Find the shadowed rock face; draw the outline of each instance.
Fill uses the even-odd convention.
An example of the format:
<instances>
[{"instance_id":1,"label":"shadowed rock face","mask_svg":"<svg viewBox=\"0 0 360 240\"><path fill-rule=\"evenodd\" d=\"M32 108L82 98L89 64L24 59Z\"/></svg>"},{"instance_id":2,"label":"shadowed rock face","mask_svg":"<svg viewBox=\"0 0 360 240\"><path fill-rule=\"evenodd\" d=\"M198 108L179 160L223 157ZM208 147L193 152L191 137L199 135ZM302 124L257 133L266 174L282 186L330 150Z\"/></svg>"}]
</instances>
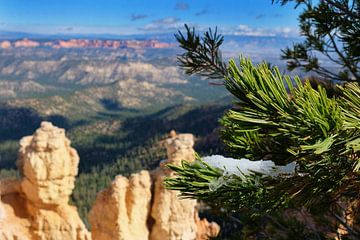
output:
<instances>
[{"instance_id":1,"label":"shadowed rock face","mask_svg":"<svg viewBox=\"0 0 360 240\"><path fill-rule=\"evenodd\" d=\"M20 192L20 181L16 180L11 180L8 179L0 181L0 197L1 195L0 204L0 239L9 240L22 239L32 239L29 231L30 225L29 220L30 216L25 206L25 199L21 197Z\"/></svg>"},{"instance_id":2,"label":"shadowed rock face","mask_svg":"<svg viewBox=\"0 0 360 240\"><path fill-rule=\"evenodd\" d=\"M75 207L69 205L68 200L74 188L74 183L78 170L79 157L75 149L71 148L70 141L66 138L64 130L56 127L48 122L43 122L38 130L31 136L24 137L20 143L19 157L17 164L22 178L18 180L0 180L0 240L21 239L50 240L90 240L91 237L80 218ZM152 172L144 171L132 175L128 178L118 175L109 188L98 193L96 200L89 214L89 220L92 226L92 240L127 240L158 239L162 240L189 239L206 239L219 233L219 226L215 223L210 223L205 220L200 220L197 213L195 200L179 200L177 191L170 191L164 188L162 182L164 177L171 177L173 173L164 167L164 163L179 164L181 160L186 159L190 161L194 160L194 137L190 134L177 134L172 132L171 137L163 142L168 151L168 159L157 169Z\"/></svg>"}]
</instances>

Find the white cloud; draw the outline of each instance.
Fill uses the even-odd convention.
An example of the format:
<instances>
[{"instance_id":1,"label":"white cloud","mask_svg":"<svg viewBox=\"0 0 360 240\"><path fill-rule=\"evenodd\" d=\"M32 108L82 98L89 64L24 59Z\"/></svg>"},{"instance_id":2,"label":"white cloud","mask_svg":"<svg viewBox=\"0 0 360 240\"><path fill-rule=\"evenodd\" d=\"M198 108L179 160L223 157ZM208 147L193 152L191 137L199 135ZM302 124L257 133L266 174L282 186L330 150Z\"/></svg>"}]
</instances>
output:
<instances>
[{"instance_id":1,"label":"white cloud","mask_svg":"<svg viewBox=\"0 0 360 240\"><path fill-rule=\"evenodd\" d=\"M147 18L149 16L145 14L132 14L130 17L131 21L135 21Z\"/></svg>"},{"instance_id":2,"label":"white cloud","mask_svg":"<svg viewBox=\"0 0 360 240\"><path fill-rule=\"evenodd\" d=\"M294 28L286 27L272 28L274 29L264 28L254 28L247 25L241 24L239 25L233 29L232 29L225 32L223 33L227 35L246 36L267 36L271 37L272 36L276 36L289 37L298 36L298 31Z\"/></svg>"},{"instance_id":3,"label":"white cloud","mask_svg":"<svg viewBox=\"0 0 360 240\"><path fill-rule=\"evenodd\" d=\"M161 25L170 25L178 22L180 19L173 16L172 17L168 17L160 19L153 21L153 23Z\"/></svg>"},{"instance_id":4,"label":"white cloud","mask_svg":"<svg viewBox=\"0 0 360 240\"><path fill-rule=\"evenodd\" d=\"M16 31L36 33L47 34L59 34L63 33L68 34L92 34L90 33L99 34L118 34L123 35L143 33L167 33L171 34L175 33L179 30L184 31L184 21L177 17L173 16L166 17L154 20L142 26L138 27L131 24L114 26L84 26L78 25L70 26L48 25L21 25L0 23L0 30L5 31ZM260 37L264 36L275 37L299 37L298 30L295 28L288 27L268 28L255 28L245 24L241 24L235 27L231 26L218 27L218 32L224 35L247 36L256 36ZM201 33L208 30L211 26L187 22L190 27L194 27Z\"/></svg>"},{"instance_id":5,"label":"white cloud","mask_svg":"<svg viewBox=\"0 0 360 240\"><path fill-rule=\"evenodd\" d=\"M162 32L169 32L174 31L180 28L180 27L184 24L180 23L180 19L172 16L173 17L168 17L152 21L151 23L147 24L142 27L139 28L139 30L143 31Z\"/></svg>"},{"instance_id":6,"label":"white cloud","mask_svg":"<svg viewBox=\"0 0 360 240\"><path fill-rule=\"evenodd\" d=\"M279 36L280 35L281 35L285 37L299 36L299 31L297 29L288 27L283 27L281 28L276 28L275 30Z\"/></svg>"},{"instance_id":7,"label":"white cloud","mask_svg":"<svg viewBox=\"0 0 360 240\"><path fill-rule=\"evenodd\" d=\"M184 11L189 9L189 5L187 3L180 1L178 1L175 6L174 9L177 10L182 10Z\"/></svg>"}]
</instances>

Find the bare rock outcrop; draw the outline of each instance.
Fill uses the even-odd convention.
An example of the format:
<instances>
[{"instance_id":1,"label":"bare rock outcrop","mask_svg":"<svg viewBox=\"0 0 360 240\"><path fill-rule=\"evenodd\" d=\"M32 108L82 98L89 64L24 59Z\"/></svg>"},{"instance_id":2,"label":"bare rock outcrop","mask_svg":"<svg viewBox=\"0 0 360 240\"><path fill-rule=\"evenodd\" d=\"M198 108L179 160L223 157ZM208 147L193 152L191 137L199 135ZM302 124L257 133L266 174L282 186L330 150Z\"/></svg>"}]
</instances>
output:
<instances>
[{"instance_id":1,"label":"bare rock outcrop","mask_svg":"<svg viewBox=\"0 0 360 240\"><path fill-rule=\"evenodd\" d=\"M220 232L220 227L217 223L213 222L208 222L207 219L200 219L196 212L195 216L195 220L197 225L197 229L196 240L207 240L212 237L217 237Z\"/></svg>"},{"instance_id":2,"label":"bare rock outcrop","mask_svg":"<svg viewBox=\"0 0 360 240\"><path fill-rule=\"evenodd\" d=\"M28 136L21 139L20 143L19 158L17 164L20 172L22 176L21 187L29 203L38 208L51 209L60 206L68 204L69 197L74 189L75 177L78 171L79 158L76 150L70 147L70 140L66 139L64 129L58 128L47 122L43 122L40 128L35 132L33 136Z\"/></svg>"},{"instance_id":3,"label":"bare rock outcrop","mask_svg":"<svg viewBox=\"0 0 360 240\"><path fill-rule=\"evenodd\" d=\"M11 179L2 179L0 182L0 240L30 240L31 236L29 231L30 225L30 216L25 206L25 199L21 197L21 193L19 192L20 186L20 181Z\"/></svg>"},{"instance_id":4,"label":"bare rock outcrop","mask_svg":"<svg viewBox=\"0 0 360 240\"><path fill-rule=\"evenodd\" d=\"M1 193L3 202L7 202L9 210L4 220L7 224L12 219L21 219L27 223L17 225L25 225L26 232L30 235L30 239L44 239L60 240L64 239L85 240L90 239L90 235L85 227L78 214L76 208L68 204L69 197L74 189L75 176L77 175L79 159L76 150L70 147L70 142L65 136L64 130L53 126L50 122L43 122L38 130L31 136L24 137L20 142L19 158L17 162L21 177L18 183L7 184L7 187L3 187ZM12 215L10 209L13 209L14 213Z\"/></svg>"},{"instance_id":5,"label":"bare rock outcrop","mask_svg":"<svg viewBox=\"0 0 360 240\"><path fill-rule=\"evenodd\" d=\"M177 135L174 131L171 131L170 138L163 141L167 151L168 159L162 162L160 168L155 173L155 177L154 200L152 208L151 215L155 221L154 225L152 229L150 239L154 240L159 239L179 240L182 239L196 239L197 227L194 216L197 214L196 209L197 201L192 199L179 199L179 192L167 190L163 184L164 177L170 177L173 173L165 167L165 164L180 164L181 160L193 161L194 159L195 153L193 149L194 141L193 135L189 134L181 134Z\"/></svg>"},{"instance_id":6,"label":"bare rock outcrop","mask_svg":"<svg viewBox=\"0 0 360 240\"><path fill-rule=\"evenodd\" d=\"M0 180L0 240L64 240L114 240L140 240L144 239L169 240L183 239L188 240L204 240L219 234L219 226L215 223L210 223L205 219L200 221L197 210L197 204L195 200L178 198L179 192L167 190L163 185L163 179L174 174L164 165L168 163L178 164L183 160L194 161L194 137L190 134L177 134L173 131L168 139L163 142L167 150L168 159L162 162L159 168L151 172L143 171L132 175L128 178L118 175L109 187L98 194L96 200L89 214L89 218L92 228L92 237L81 220L75 207L69 205L69 198L74 188L75 178L78 172L79 157L75 149L71 148L70 141L66 138L64 130L56 127L48 122L43 122L38 130L31 136L24 137L20 142L19 157L17 163L21 175L19 179Z\"/></svg>"},{"instance_id":7,"label":"bare rock outcrop","mask_svg":"<svg viewBox=\"0 0 360 240\"><path fill-rule=\"evenodd\" d=\"M40 43L36 41L31 40L24 38L26 39L19 40L14 43L14 46L17 47L25 47L23 48L32 47L36 47L40 46Z\"/></svg>"},{"instance_id":8,"label":"bare rock outcrop","mask_svg":"<svg viewBox=\"0 0 360 240\"><path fill-rule=\"evenodd\" d=\"M174 44L165 42L161 42L157 40L112 40L90 39L80 39L58 40L52 40L44 42L42 41L30 40L25 38L15 41L0 41L0 48L9 48L13 46L17 48L22 47L22 48L43 47L51 47L57 49L66 48L64 49L73 48L108 48L112 49L127 48L139 49L148 48L170 48L174 46Z\"/></svg>"},{"instance_id":9,"label":"bare rock outcrop","mask_svg":"<svg viewBox=\"0 0 360 240\"><path fill-rule=\"evenodd\" d=\"M190 199L179 199L179 192L166 189L163 184L164 177L173 177L173 172L166 167L166 164L180 165L182 160L191 161L195 161L195 152L193 148L195 140L193 134L178 134L173 130L172 130L168 139L166 139L163 143L167 151L167 159L161 163L159 168L154 171L155 187L153 195L153 203L151 215L155 219L155 223L152 229L150 238L153 240L158 239L169 239L173 240L188 239L205 240L218 235L220 231L220 228L218 224L214 222L209 223L206 219L199 219L196 200Z\"/></svg>"},{"instance_id":10,"label":"bare rock outcrop","mask_svg":"<svg viewBox=\"0 0 360 240\"><path fill-rule=\"evenodd\" d=\"M163 143L167 150L168 159L160 163L160 167L150 173L146 171L131 175L129 179L122 176L117 176L110 187L98 193L95 203L89 214L89 220L92 227L92 234L93 240L108 240L112 239L123 240L138 240L142 239L161 240L196 240L204 240L218 235L220 228L216 223L209 223L206 219L200 220L197 210L197 204L196 200L188 199L179 199L179 192L168 190L164 187L163 183L164 177L171 177L173 174L165 165L169 163L174 164L179 164L183 160L193 161L195 154L193 149L194 141L193 135L189 134L177 134L172 130L169 139L165 140Z\"/></svg>"},{"instance_id":11,"label":"bare rock outcrop","mask_svg":"<svg viewBox=\"0 0 360 240\"><path fill-rule=\"evenodd\" d=\"M140 173L132 174L129 179L122 176L117 176L110 187L98 193L96 200L89 214L89 218L92 228L92 236L94 240L111 240L115 239L120 240L139 240L148 239L149 231L147 225L151 199L151 181L149 171L141 171Z\"/></svg>"}]
</instances>

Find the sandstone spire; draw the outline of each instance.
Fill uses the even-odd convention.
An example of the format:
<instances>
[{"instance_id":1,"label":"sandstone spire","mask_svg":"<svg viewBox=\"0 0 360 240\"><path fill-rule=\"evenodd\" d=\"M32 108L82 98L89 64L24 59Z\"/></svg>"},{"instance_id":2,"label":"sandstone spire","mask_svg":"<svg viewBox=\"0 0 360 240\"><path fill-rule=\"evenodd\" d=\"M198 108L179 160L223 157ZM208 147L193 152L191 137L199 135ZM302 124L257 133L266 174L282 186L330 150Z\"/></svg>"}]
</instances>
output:
<instances>
[{"instance_id":1,"label":"sandstone spire","mask_svg":"<svg viewBox=\"0 0 360 240\"><path fill-rule=\"evenodd\" d=\"M139 240L148 239L149 232L147 224L151 198L151 181L149 171L141 171L140 173L132 174L129 179L122 176L117 176L110 187L98 193L96 200L89 214L89 218L92 228L92 236L94 240Z\"/></svg>"},{"instance_id":2,"label":"sandstone spire","mask_svg":"<svg viewBox=\"0 0 360 240\"><path fill-rule=\"evenodd\" d=\"M35 132L33 136L24 137L20 142L19 158L17 164L22 177L21 185L22 189L26 196L28 201L33 205L40 208L55 208L59 206L68 204L69 197L74 189L75 177L78 172L78 168L79 158L76 150L70 147L70 141L66 138L64 129L57 128L48 122L42 122L40 128Z\"/></svg>"},{"instance_id":3,"label":"sandstone spire","mask_svg":"<svg viewBox=\"0 0 360 240\"><path fill-rule=\"evenodd\" d=\"M92 228L92 234L93 240L138 240L142 239L163 240L174 240L178 239L191 240L205 240L218 235L219 231L219 226L215 223L210 223L205 220L200 220L196 209L197 201L192 199L180 200L178 197L178 192L165 189L163 183L164 177L172 176L173 173L164 165L168 163L180 164L181 160L193 161L195 153L193 149L194 141L193 135L189 134L178 134L174 131L172 131L169 139L165 140L163 143L167 150L168 158L160 164L159 168L151 172L152 179L148 171L142 171L139 173L131 175L129 179L121 176L117 176L110 187L98 193L96 200L89 214L89 218Z\"/></svg>"},{"instance_id":4,"label":"sandstone spire","mask_svg":"<svg viewBox=\"0 0 360 240\"><path fill-rule=\"evenodd\" d=\"M42 122L40 128L31 136L24 137L20 142L19 158L17 164L22 177L21 177L18 190L14 190L12 194L17 194L17 199L9 202L9 208L13 207L15 213L13 217L21 218L30 223L27 229L32 239L44 239L61 240L66 239L83 240L90 239L90 235L84 225L79 216L75 207L68 205L68 201L74 187L75 177L78 171L79 158L76 150L70 147L70 142L65 136L64 130L53 126L50 122ZM9 197L4 193L5 198ZM12 215L7 216L10 219Z\"/></svg>"},{"instance_id":5,"label":"sandstone spire","mask_svg":"<svg viewBox=\"0 0 360 240\"><path fill-rule=\"evenodd\" d=\"M208 239L217 236L220 230L219 226L215 223L208 223L205 219L204 221L199 219L197 211L197 204L196 200L190 199L179 199L179 192L168 190L164 187L163 183L164 177L171 177L173 173L164 165L171 164L179 165L182 160L193 161L195 160L195 153L193 148L194 142L194 136L191 134L178 134L174 131L171 131L170 138L164 141L164 145L167 151L167 160L163 161L160 168L154 172L155 180L155 186L153 196L153 203L151 215L155 221L155 223L151 231L150 239L154 240L159 239L179 240L182 239Z\"/></svg>"},{"instance_id":6,"label":"sandstone spire","mask_svg":"<svg viewBox=\"0 0 360 240\"><path fill-rule=\"evenodd\" d=\"M182 160L193 161L195 153L193 149L194 141L193 135L189 134L177 134L173 132L167 140L163 141L167 151L168 160L163 161L161 168L155 172L155 178L154 199L151 214L155 222L151 232L150 239L154 240L161 239L177 240L186 239L196 239L197 226L194 218L196 207L196 200L188 199L184 199L180 200L178 197L178 192L165 189L163 182L164 178L173 175L164 165L168 163L175 164L179 164Z\"/></svg>"}]
</instances>

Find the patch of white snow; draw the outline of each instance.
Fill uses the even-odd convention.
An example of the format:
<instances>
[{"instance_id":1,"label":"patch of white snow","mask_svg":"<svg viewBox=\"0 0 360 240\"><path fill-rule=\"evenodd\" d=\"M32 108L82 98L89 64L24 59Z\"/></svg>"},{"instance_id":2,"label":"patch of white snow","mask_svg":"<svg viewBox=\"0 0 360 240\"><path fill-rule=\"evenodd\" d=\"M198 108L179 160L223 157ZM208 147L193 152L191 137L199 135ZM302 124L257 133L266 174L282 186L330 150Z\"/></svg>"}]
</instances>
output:
<instances>
[{"instance_id":1,"label":"patch of white snow","mask_svg":"<svg viewBox=\"0 0 360 240\"><path fill-rule=\"evenodd\" d=\"M219 168L224 170L224 174L227 175L235 174L236 175L247 175L251 174L251 171L258 172L270 176L277 176L280 174L291 174L295 172L296 164L295 162L291 162L285 166L277 166L273 161L269 160L250 161L250 160L243 158L239 159L229 158L219 155L211 155L213 156L208 156L201 158L208 164L213 167Z\"/></svg>"}]
</instances>

